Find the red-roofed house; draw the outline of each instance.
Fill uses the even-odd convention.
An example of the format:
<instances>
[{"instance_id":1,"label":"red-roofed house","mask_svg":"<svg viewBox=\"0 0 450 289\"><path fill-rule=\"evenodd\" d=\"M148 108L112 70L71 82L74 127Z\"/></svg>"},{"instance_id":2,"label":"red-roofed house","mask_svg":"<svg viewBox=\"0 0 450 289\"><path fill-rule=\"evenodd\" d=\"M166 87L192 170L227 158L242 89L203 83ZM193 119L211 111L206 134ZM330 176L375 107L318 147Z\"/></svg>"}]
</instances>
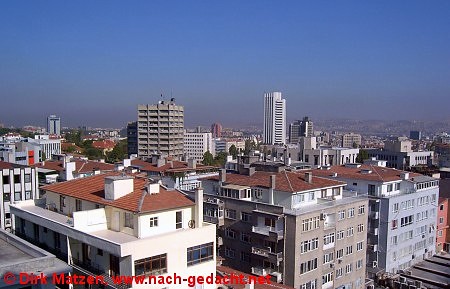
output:
<instances>
[{"instance_id":1,"label":"red-roofed house","mask_svg":"<svg viewBox=\"0 0 450 289\"><path fill-rule=\"evenodd\" d=\"M155 275L164 275L207 276L215 273L216 265L215 247L216 239L216 226L202 222L203 204L203 191L197 191L195 203L179 191L169 190L157 183L151 183L144 175L134 174L129 175L114 172L43 186L44 198L37 201L25 201L14 204L10 209L15 218L15 230L18 235L31 240L35 244L49 249L73 267L74 273L93 276L103 275L110 281L109 277L116 275L142 276ZM132 288L162 288L167 285L133 284ZM204 288L215 288L215 285L205 285Z\"/></svg>"},{"instance_id":2,"label":"red-roofed house","mask_svg":"<svg viewBox=\"0 0 450 289\"><path fill-rule=\"evenodd\" d=\"M91 146L102 151L104 155L108 152L112 151L114 148L116 144L114 141L110 140L102 140L98 141L93 141Z\"/></svg>"}]
</instances>

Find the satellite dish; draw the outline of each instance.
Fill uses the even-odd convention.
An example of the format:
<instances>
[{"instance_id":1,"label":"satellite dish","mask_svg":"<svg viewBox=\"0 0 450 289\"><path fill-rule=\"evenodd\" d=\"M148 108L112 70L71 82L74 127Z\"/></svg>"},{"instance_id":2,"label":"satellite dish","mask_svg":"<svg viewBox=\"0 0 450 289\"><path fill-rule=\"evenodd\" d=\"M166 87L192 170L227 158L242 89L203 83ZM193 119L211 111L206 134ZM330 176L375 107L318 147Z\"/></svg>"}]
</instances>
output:
<instances>
[{"instance_id":1,"label":"satellite dish","mask_svg":"<svg viewBox=\"0 0 450 289\"><path fill-rule=\"evenodd\" d=\"M192 229L193 228L195 228L195 220L190 220L188 223L188 227Z\"/></svg>"}]
</instances>

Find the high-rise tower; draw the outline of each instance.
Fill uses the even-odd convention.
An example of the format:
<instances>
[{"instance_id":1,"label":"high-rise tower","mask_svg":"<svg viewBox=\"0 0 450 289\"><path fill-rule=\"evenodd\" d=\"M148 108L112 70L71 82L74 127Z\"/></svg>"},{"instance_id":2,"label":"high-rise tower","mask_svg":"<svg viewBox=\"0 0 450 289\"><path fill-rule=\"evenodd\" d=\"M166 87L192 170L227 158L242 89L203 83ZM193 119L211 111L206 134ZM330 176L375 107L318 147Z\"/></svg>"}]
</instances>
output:
<instances>
[{"instance_id":1,"label":"high-rise tower","mask_svg":"<svg viewBox=\"0 0 450 289\"><path fill-rule=\"evenodd\" d=\"M285 99L282 99L281 92L273 92L269 93L264 93L264 120L263 139L265 144L285 144L286 138L286 104Z\"/></svg>"},{"instance_id":2,"label":"high-rise tower","mask_svg":"<svg viewBox=\"0 0 450 289\"><path fill-rule=\"evenodd\" d=\"M48 134L58 135L58 137L61 133L60 132L61 119L55 115L51 115L47 117L47 130Z\"/></svg>"}]
</instances>

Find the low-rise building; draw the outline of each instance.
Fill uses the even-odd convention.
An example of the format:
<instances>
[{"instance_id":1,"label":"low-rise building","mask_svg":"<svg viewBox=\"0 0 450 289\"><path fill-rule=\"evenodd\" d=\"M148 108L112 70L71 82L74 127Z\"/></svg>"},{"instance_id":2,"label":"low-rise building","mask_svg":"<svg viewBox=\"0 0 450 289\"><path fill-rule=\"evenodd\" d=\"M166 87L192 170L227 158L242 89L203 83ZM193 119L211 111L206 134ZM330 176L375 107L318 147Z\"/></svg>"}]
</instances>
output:
<instances>
[{"instance_id":1,"label":"low-rise building","mask_svg":"<svg viewBox=\"0 0 450 289\"><path fill-rule=\"evenodd\" d=\"M209 133L195 132L189 132L185 131L184 136L184 154L186 160L193 159L199 162L203 162L203 156L205 152L210 152L214 157L215 153L213 147L212 134L208 132Z\"/></svg>"},{"instance_id":2,"label":"low-rise building","mask_svg":"<svg viewBox=\"0 0 450 289\"><path fill-rule=\"evenodd\" d=\"M117 275L138 276L174 276L175 273L182 277L215 275L216 266L216 229L214 225L203 223L202 216L203 208L203 194L201 190L196 191L194 203L178 190L169 190L157 183L152 183L144 176L119 173L108 173L45 186L41 189L45 191L43 198L35 201L24 201L11 205L11 211L14 216L14 229L16 234L32 241L40 247L49 248L72 267L75 273L90 276L102 276L113 287L112 277ZM140 288L174 288L187 287L185 283L171 285L163 284L138 284L134 282L127 287ZM205 284L203 288L215 288L215 285Z\"/></svg>"}]
</instances>

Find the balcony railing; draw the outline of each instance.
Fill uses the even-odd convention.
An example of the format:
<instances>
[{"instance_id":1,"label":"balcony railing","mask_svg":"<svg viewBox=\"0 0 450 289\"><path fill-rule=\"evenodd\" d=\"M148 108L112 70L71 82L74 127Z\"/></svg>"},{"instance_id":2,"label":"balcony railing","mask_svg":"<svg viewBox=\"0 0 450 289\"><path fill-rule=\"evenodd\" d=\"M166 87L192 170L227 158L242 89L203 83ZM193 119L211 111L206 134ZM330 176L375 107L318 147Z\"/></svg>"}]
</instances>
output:
<instances>
[{"instance_id":1,"label":"balcony railing","mask_svg":"<svg viewBox=\"0 0 450 289\"><path fill-rule=\"evenodd\" d=\"M255 233L267 236L273 236L277 238L277 240L279 240L283 239L284 231L273 227L267 226L252 226L252 232Z\"/></svg>"},{"instance_id":2,"label":"balcony railing","mask_svg":"<svg viewBox=\"0 0 450 289\"><path fill-rule=\"evenodd\" d=\"M283 253L281 252L275 253L277 252L272 252L271 248L269 247L265 248L257 247L252 247L252 252L253 254L268 258L270 262L274 263L278 263L277 264L283 260Z\"/></svg>"}]
</instances>

